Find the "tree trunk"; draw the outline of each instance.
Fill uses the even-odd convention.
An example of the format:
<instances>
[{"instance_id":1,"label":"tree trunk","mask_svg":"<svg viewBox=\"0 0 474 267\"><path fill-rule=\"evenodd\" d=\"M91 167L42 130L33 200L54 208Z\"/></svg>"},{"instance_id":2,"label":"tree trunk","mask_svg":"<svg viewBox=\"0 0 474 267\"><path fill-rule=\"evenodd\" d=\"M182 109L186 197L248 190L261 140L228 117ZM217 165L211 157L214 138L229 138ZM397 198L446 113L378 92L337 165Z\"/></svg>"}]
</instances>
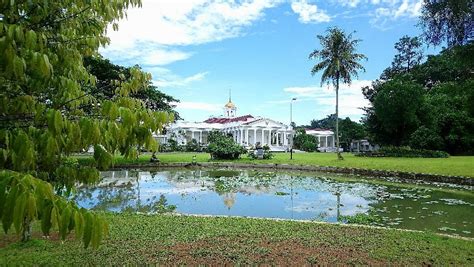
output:
<instances>
[{"instance_id":1,"label":"tree trunk","mask_svg":"<svg viewBox=\"0 0 474 267\"><path fill-rule=\"evenodd\" d=\"M338 117L339 119L338 112L338 100L339 82L339 74L337 74L336 81L336 148L337 158L340 160L344 159L343 158L339 150L340 145L339 140L339 128L338 126L339 122Z\"/></svg>"},{"instance_id":2,"label":"tree trunk","mask_svg":"<svg viewBox=\"0 0 474 267\"><path fill-rule=\"evenodd\" d=\"M30 240L31 236L31 229L32 227L30 219L26 216L25 217L23 221L22 230L22 237L21 241L24 242L26 242Z\"/></svg>"}]
</instances>

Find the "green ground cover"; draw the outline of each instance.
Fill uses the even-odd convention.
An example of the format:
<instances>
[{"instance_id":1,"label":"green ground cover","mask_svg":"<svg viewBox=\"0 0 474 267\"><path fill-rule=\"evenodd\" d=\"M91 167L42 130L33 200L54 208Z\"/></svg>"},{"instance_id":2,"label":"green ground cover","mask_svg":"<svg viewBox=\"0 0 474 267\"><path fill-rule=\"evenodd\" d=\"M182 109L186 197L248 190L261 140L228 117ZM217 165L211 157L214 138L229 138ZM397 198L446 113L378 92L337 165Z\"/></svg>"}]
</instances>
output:
<instances>
[{"instance_id":1,"label":"green ground cover","mask_svg":"<svg viewBox=\"0 0 474 267\"><path fill-rule=\"evenodd\" d=\"M267 163L290 164L325 166L350 167L368 169L398 171L447 175L474 177L474 156L452 156L448 158L381 158L359 157L347 153L343 154L345 159L341 161L337 160L334 153L297 153L293 154L293 160L289 160L289 153L275 153L275 158L267 160L253 160L248 158L244 155L241 159L235 160L232 162L251 163ZM191 162L194 154L197 162L205 162L210 161L210 156L206 153L159 153L157 155L161 162ZM144 154L137 160L129 160L122 157L117 157L115 162L118 164L149 162L150 154ZM85 161L85 156L81 156Z\"/></svg>"},{"instance_id":2,"label":"green ground cover","mask_svg":"<svg viewBox=\"0 0 474 267\"><path fill-rule=\"evenodd\" d=\"M106 219L110 222L110 235L98 250L83 249L81 243L72 238L64 242L57 241L57 237L53 236L48 240L41 237L36 232L35 239L25 244L15 242L17 236L0 234L0 265L94 265L159 263L172 264L210 264L235 263L252 264L257 263L298 265L303 264L366 264L385 265L389 263L404 264L472 265L474 260L474 241L441 236L429 233L411 232L396 230L328 224L237 218L213 218L169 216L163 215L143 215L123 213L123 214L105 214Z\"/></svg>"}]
</instances>

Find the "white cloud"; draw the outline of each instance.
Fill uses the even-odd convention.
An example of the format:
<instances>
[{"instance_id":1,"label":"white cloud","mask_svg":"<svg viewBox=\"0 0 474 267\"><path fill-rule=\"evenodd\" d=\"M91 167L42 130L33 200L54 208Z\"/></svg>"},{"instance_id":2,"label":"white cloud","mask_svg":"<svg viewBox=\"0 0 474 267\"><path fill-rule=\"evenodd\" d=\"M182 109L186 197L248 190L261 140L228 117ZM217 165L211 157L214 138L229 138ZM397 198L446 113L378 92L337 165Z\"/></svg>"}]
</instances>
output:
<instances>
[{"instance_id":1,"label":"white cloud","mask_svg":"<svg viewBox=\"0 0 474 267\"><path fill-rule=\"evenodd\" d=\"M369 105L368 101L362 96L361 88L370 85L372 81L370 80L354 80L351 85L345 84L340 84L339 97L339 111L341 117L345 116L354 117L361 116L363 112L360 108ZM296 97L300 100L306 100L310 99L315 100L317 104L323 108L323 113L334 113L335 101L335 94L333 85L327 86L313 86L291 87L283 88L284 92Z\"/></svg>"},{"instance_id":2,"label":"white cloud","mask_svg":"<svg viewBox=\"0 0 474 267\"><path fill-rule=\"evenodd\" d=\"M187 53L182 51L177 50L165 49L158 49L151 51L144 60L143 63L150 65L166 65L171 63L174 62L187 59L191 57L191 53Z\"/></svg>"},{"instance_id":3,"label":"white cloud","mask_svg":"<svg viewBox=\"0 0 474 267\"><path fill-rule=\"evenodd\" d=\"M392 0L388 5L381 7L377 8L372 15L373 17L370 21L373 26L380 29L387 29L391 27L390 24L394 21L401 18L416 18L420 16L423 4L423 0Z\"/></svg>"},{"instance_id":4,"label":"white cloud","mask_svg":"<svg viewBox=\"0 0 474 267\"><path fill-rule=\"evenodd\" d=\"M106 49L121 50L133 48L137 42L142 42L163 45L192 45L218 41L240 35L244 27L259 19L264 15L263 11L276 5L281 0L253 0L238 2L234 1L202 0L177 0L173 1L165 0L142 0L142 8L133 8L127 11L127 17L119 22L119 31L113 31L109 28L108 35L111 39L111 45Z\"/></svg>"},{"instance_id":5,"label":"white cloud","mask_svg":"<svg viewBox=\"0 0 474 267\"><path fill-rule=\"evenodd\" d=\"M315 23L328 22L332 19L331 18L324 10L320 10L315 4L310 4L305 0L296 0L291 3L291 7L294 12L299 15L299 21L303 23Z\"/></svg>"},{"instance_id":6,"label":"white cloud","mask_svg":"<svg viewBox=\"0 0 474 267\"><path fill-rule=\"evenodd\" d=\"M201 72L184 78L170 73L171 72L165 73L158 75L155 74L153 83L160 88L169 87L183 87L187 86L193 82L199 81L203 80L208 73L209 72Z\"/></svg>"},{"instance_id":7,"label":"white cloud","mask_svg":"<svg viewBox=\"0 0 474 267\"><path fill-rule=\"evenodd\" d=\"M358 6L357 5L362 1L360 0L338 0L338 3L342 5L343 6L348 6L353 8Z\"/></svg>"},{"instance_id":8,"label":"white cloud","mask_svg":"<svg viewBox=\"0 0 474 267\"><path fill-rule=\"evenodd\" d=\"M188 110L198 110L205 111L214 112L222 110L222 104L216 104L201 102L187 102L186 101L182 102L172 103L177 106L176 107L177 109Z\"/></svg>"}]
</instances>

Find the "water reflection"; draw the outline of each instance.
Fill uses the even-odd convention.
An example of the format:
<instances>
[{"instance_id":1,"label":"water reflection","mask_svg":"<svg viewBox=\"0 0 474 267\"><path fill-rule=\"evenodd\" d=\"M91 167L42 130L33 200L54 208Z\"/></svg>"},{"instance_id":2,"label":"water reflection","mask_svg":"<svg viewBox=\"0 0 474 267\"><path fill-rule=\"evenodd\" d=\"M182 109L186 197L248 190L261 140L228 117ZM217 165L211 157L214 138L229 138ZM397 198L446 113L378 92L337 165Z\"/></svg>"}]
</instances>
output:
<instances>
[{"instance_id":1,"label":"water reflection","mask_svg":"<svg viewBox=\"0 0 474 267\"><path fill-rule=\"evenodd\" d=\"M471 236L474 229L472 222L474 207L474 195L469 191L441 191L435 188L419 187L399 187L363 182L342 182L322 176L315 177L296 173L282 173L257 171L201 170L175 170L154 172L118 171L102 173L103 178L98 185L80 187L74 198L80 206L93 209L116 211L132 211L153 212L158 209L161 194L165 197L168 203L176 206L176 212L190 214L222 215L313 220L336 222L345 216L353 216L359 214L368 213L377 218L372 224L401 228L425 230Z\"/></svg>"}]
</instances>

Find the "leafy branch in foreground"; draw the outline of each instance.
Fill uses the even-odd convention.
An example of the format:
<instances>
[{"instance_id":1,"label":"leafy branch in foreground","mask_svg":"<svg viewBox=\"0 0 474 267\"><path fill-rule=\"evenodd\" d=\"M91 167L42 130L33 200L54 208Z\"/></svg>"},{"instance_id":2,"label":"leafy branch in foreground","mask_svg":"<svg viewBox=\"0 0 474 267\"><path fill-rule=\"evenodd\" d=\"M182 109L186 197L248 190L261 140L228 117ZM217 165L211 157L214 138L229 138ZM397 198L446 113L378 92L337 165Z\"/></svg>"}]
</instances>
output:
<instances>
[{"instance_id":1,"label":"leafy branch in foreground","mask_svg":"<svg viewBox=\"0 0 474 267\"><path fill-rule=\"evenodd\" d=\"M90 94L90 89L96 86L97 79L84 64L84 57L99 57L98 48L109 43L106 33L109 25L117 30L117 20L124 18L127 7L141 6L140 0L56 1L31 0L27 1L0 1L0 164L2 189L1 194L2 220L5 232L13 225L17 232L21 233L23 241L30 239L32 222L39 219L44 225L43 231L46 235L53 226L57 226L63 240L73 228L87 247L90 242L97 247L104 232L106 222L90 212L80 209L64 198L64 192L69 193L78 182L93 182L99 179L98 169L106 169L113 164L113 155L120 154L128 158L136 157L141 149L156 151L159 146L152 133L163 131L163 125L174 120L173 114L157 109L150 109L145 101L133 96L145 90L150 85L151 75L143 72L137 67L127 68L127 75L120 75L110 82L111 95L105 99ZM68 158L71 154L88 150L94 147L94 162L88 166L81 166Z\"/></svg>"},{"instance_id":2,"label":"leafy branch in foreground","mask_svg":"<svg viewBox=\"0 0 474 267\"><path fill-rule=\"evenodd\" d=\"M55 194L52 185L30 175L11 171L0 171L0 215L3 228L6 233L13 227L17 234L21 234L22 241L26 241L30 238L31 232L31 222L38 220L41 222L41 230L44 235L49 235L51 228L57 228L61 239L64 240L70 232L74 229L76 239L82 239L86 248L91 244L94 249L98 247L102 239L108 232L108 225L103 219L83 208L78 208L74 202L67 201L63 198Z\"/></svg>"}]
</instances>

